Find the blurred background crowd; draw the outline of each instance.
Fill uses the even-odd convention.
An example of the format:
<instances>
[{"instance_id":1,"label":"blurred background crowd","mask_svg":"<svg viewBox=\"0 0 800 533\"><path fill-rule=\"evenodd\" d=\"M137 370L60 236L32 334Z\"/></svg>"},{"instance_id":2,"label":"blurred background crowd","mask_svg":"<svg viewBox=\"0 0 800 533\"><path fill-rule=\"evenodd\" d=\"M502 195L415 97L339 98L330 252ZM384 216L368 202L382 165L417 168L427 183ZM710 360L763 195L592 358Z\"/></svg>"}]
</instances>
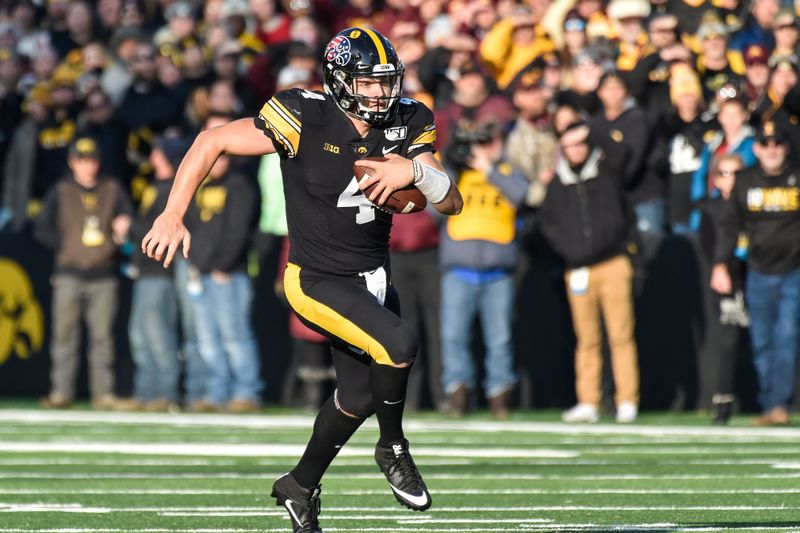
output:
<instances>
[{"instance_id":1,"label":"blurred background crowd","mask_svg":"<svg viewBox=\"0 0 800 533\"><path fill-rule=\"evenodd\" d=\"M260 409L266 387L288 404L318 405L330 391L332 372L326 342L290 316L291 352L268 355L292 360L284 376L262 371L269 348L257 332L273 318L253 304L253 279L267 280L281 298L280 264L286 262L286 227L278 156L219 159L186 220L194 238L191 257L166 270L140 256L138 243L164 205L177 167L196 133L237 118L254 116L275 91L293 88L320 90L320 60L329 38L344 27L371 25L390 39L406 68L404 93L434 110L438 153L460 183L466 203L463 215L444 222L430 212L396 217L391 244L393 276L406 317L419 326L425 340L412 380L408 408L430 406L456 416L484 403L498 419L519 403L536 404L519 369L525 360L553 347L524 340L531 306L543 328L575 331L560 372L575 373L575 392L537 403L564 406L578 398L564 420L591 423L608 407L621 423L634 421L648 384L640 380L641 352L654 344L635 325L639 299L649 290L652 309L674 289L694 294L685 310L690 345L672 348L680 354L662 366L693 366L678 407L712 409L717 422L726 422L734 407L734 370L750 359L748 325L781 322L781 332L757 330L754 359L762 424L787 424L794 379L799 314L796 245L775 244L785 264L760 272L790 291L766 299L786 304L778 311L745 298L746 223L731 258L714 254L726 231L714 219L734 184L728 178L745 167L771 168L765 150L784 149L780 170L793 165L800 151L800 94L797 89L799 24L794 6L777 0L101 0L0 0L0 229L29 237L54 251L50 324L51 389L41 404L55 409L74 403L81 348L87 347L91 405L104 409L252 412ZM114 376L122 331L135 367L131 397L123 400ZM665 252L670 242L674 270L654 283L653 266ZM729 263L731 287L710 288L715 264ZM543 278L554 293L544 299L530 292L530 275ZM784 199L785 217L796 221L800 208ZM612 187L593 185L608 173Z\"/></svg>"}]
</instances>

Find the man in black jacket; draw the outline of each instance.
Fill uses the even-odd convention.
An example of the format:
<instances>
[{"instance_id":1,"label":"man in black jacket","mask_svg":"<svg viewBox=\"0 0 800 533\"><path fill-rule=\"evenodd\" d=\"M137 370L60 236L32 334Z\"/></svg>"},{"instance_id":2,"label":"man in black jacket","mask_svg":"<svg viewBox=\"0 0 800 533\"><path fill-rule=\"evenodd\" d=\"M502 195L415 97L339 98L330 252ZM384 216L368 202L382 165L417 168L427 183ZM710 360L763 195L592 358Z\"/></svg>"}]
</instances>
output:
<instances>
[{"instance_id":1,"label":"man in black jacket","mask_svg":"<svg viewBox=\"0 0 800 533\"><path fill-rule=\"evenodd\" d=\"M553 248L564 260L568 269L565 275L577 342L575 358L577 405L564 413L563 419L568 422L597 422L601 399L602 353L601 312L611 349L611 360L616 388L617 422L632 423L638 414L639 376L637 349L634 337L634 319L632 289L633 270L628 251L631 246L632 215L623 191L623 177L626 153L616 142L606 142L602 149L588 144L589 127L579 121L567 127L559 139L560 159L556 167L556 177L550 184L540 214L542 232Z\"/></svg>"},{"instance_id":2,"label":"man in black jacket","mask_svg":"<svg viewBox=\"0 0 800 533\"><path fill-rule=\"evenodd\" d=\"M760 127L754 149L758 164L737 174L737 179L723 217L711 280L711 288L722 294L730 294L732 284L727 264L733 253L739 234L744 231L749 237L748 268L745 295L751 317L751 339L759 385L759 400L763 413L756 421L756 425L784 425L789 423L788 403L793 389L800 328L800 210L800 172L789 156L789 136L773 122L766 122Z\"/></svg>"},{"instance_id":3,"label":"man in black jacket","mask_svg":"<svg viewBox=\"0 0 800 533\"><path fill-rule=\"evenodd\" d=\"M247 255L257 216L257 194L251 181L242 175L230 171L230 158L222 155L211 169L210 175L198 191L195 200L195 209L189 221L193 237L189 259L195 274L190 276L190 293L193 297L196 329L200 354L206 363L209 371L205 401L210 405L208 410L225 408L232 412L251 412L260 409L260 394L263 386L260 374L260 360L250 319L250 310L253 293L250 279L247 272ZM227 117L213 116L206 120L206 130L228 123Z\"/></svg>"}]
</instances>

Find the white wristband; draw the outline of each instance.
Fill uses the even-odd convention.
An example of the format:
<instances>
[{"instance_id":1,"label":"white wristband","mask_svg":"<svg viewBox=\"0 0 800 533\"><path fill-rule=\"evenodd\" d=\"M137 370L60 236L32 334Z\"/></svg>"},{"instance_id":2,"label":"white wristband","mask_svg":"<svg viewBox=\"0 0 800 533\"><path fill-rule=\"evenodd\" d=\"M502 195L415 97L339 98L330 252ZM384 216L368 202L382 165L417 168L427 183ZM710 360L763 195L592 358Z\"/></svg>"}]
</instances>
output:
<instances>
[{"instance_id":1,"label":"white wristband","mask_svg":"<svg viewBox=\"0 0 800 533\"><path fill-rule=\"evenodd\" d=\"M412 160L414 171L414 184L424 195L431 203L436 204L442 202L448 194L451 184L451 180L447 174L426 164L420 162L416 160Z\"/></svg>"}]
</instances>

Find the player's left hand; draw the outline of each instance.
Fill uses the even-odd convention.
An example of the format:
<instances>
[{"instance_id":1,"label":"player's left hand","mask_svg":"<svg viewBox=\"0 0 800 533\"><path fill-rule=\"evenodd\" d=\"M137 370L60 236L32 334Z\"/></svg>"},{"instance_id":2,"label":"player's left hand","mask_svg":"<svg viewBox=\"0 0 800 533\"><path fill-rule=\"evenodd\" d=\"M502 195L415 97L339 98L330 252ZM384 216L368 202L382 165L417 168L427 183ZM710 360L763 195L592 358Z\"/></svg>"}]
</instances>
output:
<instances>
[{"instance_id":1,"label":"player's left hand","mask_svg":"<svg viewBox=\"0 0 800 533\"><path fill-rule=\"evenodd\" d=\"M370 201L378 205L383 205L392 193L413 183L413 168L411 160L395 154L388 154L384 157L388 160L382 162L376 161L356 161L355 165L363 168L370 178L362 179L358 187L362 190L377 182L376 186L369 197Z\"/></svg>"}]
</instances>

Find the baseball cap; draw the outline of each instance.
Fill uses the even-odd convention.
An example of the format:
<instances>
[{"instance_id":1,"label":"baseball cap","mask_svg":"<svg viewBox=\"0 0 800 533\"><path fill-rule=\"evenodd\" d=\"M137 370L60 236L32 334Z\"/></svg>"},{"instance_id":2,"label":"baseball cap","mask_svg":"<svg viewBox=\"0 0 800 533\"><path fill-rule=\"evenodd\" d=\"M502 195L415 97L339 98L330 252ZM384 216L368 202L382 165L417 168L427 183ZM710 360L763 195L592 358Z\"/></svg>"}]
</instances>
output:
<instances>
[{"instance_id":1,"label":"baseball cap","mask_svg":"<svg viewBox=\"0 0 800 533\"><path fill-rule=\"evenodd\" d=\"M769 58L769 52L763 45L753 44L746 48L744 55L744 61L746 66L749 66L759 64L767 65Z\"/></svg>"},{"instance_id":2,"label":"baseball cap","mask_svg":"<svg viewBox=\"0 0 800 533\"><path fill-rule=\"evenodd\" d=\"M796 29L798 26L798 21L793 10L790 8L782 8L776 13L774 20L774 28L778 28L784 26L794 26Z\"/></svg>"},{"instance_id":3,"label":"baseball cap","mask_svg":"<svg viewBox=\"0 0 800 533\"><path fill-rule=\"evenodd\" d=\"M99 159L100 155L99 148L96 141L92 137L84 136L80 136L75 139L70 146L68 152L70 158L86 158Z\"/></svg>"},{"instance_id":4,"label":"baseball cap","mask_svg":"<svg viewBox=\"0 0 800 533\"><path fill-rule=\"evenodd\" d=\"M190 147L190 143L185 139L181 137L169 137L164 136L156 138L154 144L154 148L161 151L172 166L176 169L177 168Z\"/></svg>"},{"instance_id":5,"label":"baseball cap","mask_svg":"<svg viewBox=\"0 0 800 533\"><path fill-rule=\"evenodd\" d=\"M756 139L759 144L765 144L772 141L782 144L788 143L788 138L785 132L772 121L766 121L760 125L757 131Z\"/></svg>"},{"instance_id":6,"label":"baseball cap","mask_svg":"<svg viewBox=\"0 0 800 533\"><path fill-rule=\"evenodd\" d=\"M697 31L697 36L701 41L715 37L720 37L727 38L727 29L721 21L713 20L702 24Z\"/></svg>"},{"instance_id":7,"label":"baseball cap","mask_svg":"<svg viewBox=\"0 0 800 533\"><path fill-rule=\"evenodd\" d=\"M543 80L542 69L537 66L532 64L524 69L515 77L510 86L513 92L521 90L529 90L541 87Z\"/></svg>"},{"instance_id":8,"label":"baseball cap","mask_svg":"<svg viewBox=\"0 0 800 533\"><path fill-rule=\"evenodd\" d=\"M756 135L756 141L760 144L766 144L771 141L782 144L789 142L789 138L783 130L776 124L770 120L759 125Z\"/></svg>"}]
</instances>

